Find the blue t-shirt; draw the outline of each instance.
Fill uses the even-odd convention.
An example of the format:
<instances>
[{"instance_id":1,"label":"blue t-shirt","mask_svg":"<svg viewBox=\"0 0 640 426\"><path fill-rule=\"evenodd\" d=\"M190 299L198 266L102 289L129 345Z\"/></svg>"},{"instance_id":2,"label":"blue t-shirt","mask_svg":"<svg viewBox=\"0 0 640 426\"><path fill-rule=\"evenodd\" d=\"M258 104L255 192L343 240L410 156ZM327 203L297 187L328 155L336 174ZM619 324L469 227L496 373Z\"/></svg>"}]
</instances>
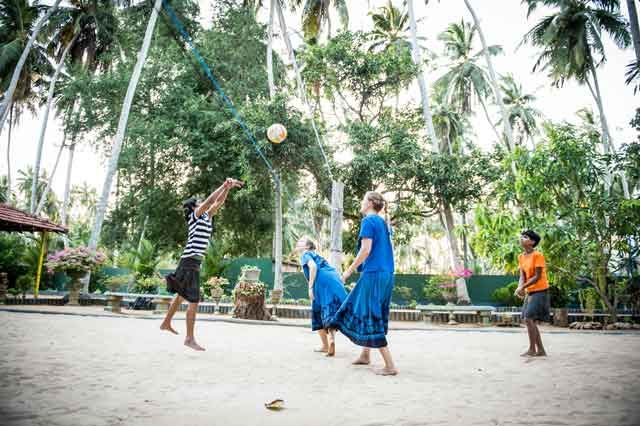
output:
<instances>
[{"instance_id":1,"label":"blue t-shirt","mask_svg":"<svg viewBox=\"0 0 640 426\"><path fill-rule=\"evenodd\" d=\"M394 260L393 251L389 229L385 221L379 215L373 214L363 218L359 235L358 248L359 251L362 238L368 238L372 240L372 247L368 257L365 260L358 268L358 272L380 272L378 271L394 272Z\"/></svg>"}]
</instances>

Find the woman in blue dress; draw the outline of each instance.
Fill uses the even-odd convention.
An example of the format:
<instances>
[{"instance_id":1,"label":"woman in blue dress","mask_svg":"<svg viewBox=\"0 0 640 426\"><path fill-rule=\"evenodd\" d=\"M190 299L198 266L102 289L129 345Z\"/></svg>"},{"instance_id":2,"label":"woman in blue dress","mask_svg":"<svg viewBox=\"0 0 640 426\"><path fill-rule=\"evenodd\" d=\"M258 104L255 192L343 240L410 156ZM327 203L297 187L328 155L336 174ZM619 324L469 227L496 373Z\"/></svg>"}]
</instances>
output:
<instances>
[{"instance_id":1,"label":"woman in blue dress","mask_svg":"<svg viewBox=\"0 0 640 426\"><path fill-rule=\"evenodd\" d=\"M312 331L318 331L323 346L317 352L326 352L327 356L335 356L335 329L329 329L335 314L342 304L347 295L338 272L321 256L315 252L316 248L314 243L309 237L303 237L297 242L296 249L302 254L300 262L309 286L309 298L312 303Z\"/></svg>"},{"instance_id":2,"label":"woman in blue dress","mask_svg":"<svg viewBox=\"0 0 640 426\"><path fill-rule=\"evenodd\" d=\"M378 192L368 192L364 197L361 204L362 219L358 243L358 253L354 261L343 273L342 280L346 281L356 269L361 274L355 286L335 315L334 320L331 326L337 328L355 344L363 347L361 354L352 364L357 365L370 365L370 348L378 348L383 358L385 367L375 373L382 375L396 375L398 372L393 362L386 338L389 316L390 302L394 281L394 260L389 227L386 222L379 214L385 206L384 198Z\"/></svg>"}]
</instances>

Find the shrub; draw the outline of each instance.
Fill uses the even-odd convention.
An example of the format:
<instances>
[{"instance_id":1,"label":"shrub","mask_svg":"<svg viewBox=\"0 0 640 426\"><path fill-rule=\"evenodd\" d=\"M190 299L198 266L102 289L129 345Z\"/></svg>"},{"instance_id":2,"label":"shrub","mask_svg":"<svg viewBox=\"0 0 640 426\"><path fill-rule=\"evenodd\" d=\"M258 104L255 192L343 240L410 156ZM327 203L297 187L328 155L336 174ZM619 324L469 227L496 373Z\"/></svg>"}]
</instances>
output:
<instances>
[{"instance_id":1,"label":"shrub","mask_svg":"<svg viewBox=\"0 0 640 426\"><path fill-rule=\"evenodd\" d=\"M134 292L139 293L143 293L154 294L159 292L164 283L164 279L160 275L156 274L149 277L138 277L136 280L136 284L134 288Z\"/></svg>"},{"instance_id":2,"label":"shrub","mask_svg":"<svg viewBox=\"0 0 640 426\"><path fill-rule=\"evenodd\" d=\"M29 290L33 288L33 279L31 276L27 275L21 275L16 281L16 287L18 291L22 294L22 298L24 299L26 298L26 294Z\"/></svg>"},{"instance_id":3,"label":"shrub","mask_svg":"<svg viewBox=\"0 0 640 426\"><path fill-rule=\"evenodd\" d=\"M519 306L522 304L522 300L516 296L514 293L518 286L519 282L512 282L506 286L497 289L493 292L492 296L492 300L501 305L506 306Z\"/></svg>"}]
</instances>

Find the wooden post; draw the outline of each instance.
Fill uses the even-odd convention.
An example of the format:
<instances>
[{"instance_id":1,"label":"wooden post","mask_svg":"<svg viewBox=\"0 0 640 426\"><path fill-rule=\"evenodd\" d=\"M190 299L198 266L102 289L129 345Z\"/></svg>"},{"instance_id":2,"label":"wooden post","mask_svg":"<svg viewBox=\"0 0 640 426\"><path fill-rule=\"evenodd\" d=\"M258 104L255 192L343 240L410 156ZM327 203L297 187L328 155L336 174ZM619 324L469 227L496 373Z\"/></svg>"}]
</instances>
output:
<instances>
[{"instance_id":1,"label":"wooden post","mask_svg":"<svg viewBox=\"0 0 640 426\"><path fill-rule=\"evenodd\" d=\"M34 290L34 298L38 297L39 288L41 277L41 273L45 254L47 250L48 234L46 231L42 232L40 252L36 274L36 278Z\"/></svg>"},{"instance_id":2,"label":"wooden post","mask_svg":"<svg viewBox=\"0 0 640 426\"><path fill-rule=\"evenodd\" d=\"M344 184L333 180L332 185L331 216L331 235L330 256L329 263L340 273L342 272L341 268L342 264L342 234L343 212L343 204Z\"/></svg>"}]
</instances>

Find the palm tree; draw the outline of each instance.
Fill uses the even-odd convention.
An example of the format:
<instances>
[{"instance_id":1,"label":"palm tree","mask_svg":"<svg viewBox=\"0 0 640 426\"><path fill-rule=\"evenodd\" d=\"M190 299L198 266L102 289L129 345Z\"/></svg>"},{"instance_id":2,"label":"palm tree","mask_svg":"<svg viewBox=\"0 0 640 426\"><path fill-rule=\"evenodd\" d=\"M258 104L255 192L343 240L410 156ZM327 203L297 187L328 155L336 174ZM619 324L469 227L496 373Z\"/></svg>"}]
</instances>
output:
<instances>
[{"instance_id":1,"label":"palm tree","mask_svg":"<svg viewBox=\"0 0 640 426\"><path fill-rule=\"evenodd\" d=\"M634 48L635 53L636 61L640 63L640 26L638 20L638 16L637 9L635 4L636 0L626 0L627 7L629 16L629 20L630 32L632 37Z\"/></svg>"},{"instance_id":2,"label":"palm tree","mask_svg":"<svg viewBox=\"0 0 640 426\"><path fill-rule=\"evenodd\" d=\"M542 112L532 105L536 100L535 95L525 93L521 84L517 83L510 74L502 78L502 90L504 94L503 102L506 108L507 116L513 129L517 130L517 136L514 142L518 145L522 145L527 138L533 143L533 136L538 133L538 121L543 117Z\"/></svg>"},{"instance_id":3,"label":"palm tree","mask_svg":"<svg viewBox=\"0 0 640 426\"><path fill-rule=\"evenodd\" d=\"M116 133L113 144L108 168L101 194L96 210L95 220L93 225L89 242L89 249L96 250L111 190L111 187L118 163L120 153L124 139L129 114L134 96L149 49L156 22L158 17L158 12L162 5L162 0L155 0L147 26L142 46L137 56L137 60L133 70L121 112ZM85 285L84 292L88 292L88 279Z\"/></svg>"},{"instance_id":4,"label":"palm tree","mask_svg":"<svg viewBox=\"0 0 640 426\"><path fill-rule=\"evenodd\" d=\"M464 134L468 124L465 115L452 108L450 104L442 101L442 97L436 95L434 104L433 115L434 124L436 132L443 145L440 148L440 152L446 153L452 155L461 151L461 146L464 141Z\"/></svg>"},{"instance_id":5,"label":"palm tree","mask_svg":"<svg viewBox=\"0 0 640 426\"><path fill-rule=\"evenodd\" d=\"M23 21L18 14L25 8L26 0L18 0L18 3L14 3L15 8L7 7L7 9L12 9L16 12L13 16L18 18L15 22L6 28L9 34L13 28L17 28L16 34L20 38L16 37L9 46L4 46L7 50L9 55L13 57L20 51L22 52L13 70L10 82L6 91L4 92L2 104L0 104L0 135L3 128L11 106L16 89L20 80L24 77L22 73L24 67L27 62L28 56L43 25L57 8L61 0L55 0L54 4L48 8L44 16L29 28L23 25L27 21ZM29 9L30 15L29 14L30 22L35 22L36 17L43 11L44 6L39 6L35 9ZM2 29L2 35L4 39L5 28L3 24ZM28 40L25 36L30 33ZM3 2L4 5L9 2Z\"/></svg>"},{"instance_id":6,"label":"palm tree","mask_svg":"<svg viewBox=\"0 0 640 426\"><path fill-rule=\"evenodd\" d=\"M45 27L46 33L53 35L48 49L59 61L49 85L47 100L43 115L39 139L36 152L35 168L35 176L39 175L41 159L48 119L53 100L56 83L64 65L67 55L72 51L72 63L83 61L91 68L96 66L96 55L107 49L113 40L113 34L108 30L113 26L112 1L108 0L70 0L70 6L59 7L50 18ZM29 210L33 213L36 206L36 199L32 198ZM33 183L34 188L37 183L37 178ZM35 191L32 191L32 197L35 197Z\"/></svg>"},{"instance_id":7,"label":"palm tree","mask_svg":"<svg viewBox=\"0 0 640 426\"><path fill-rule=\"evenodd\" d=\"M453 106L455 110L468 116L474 112L474 103L479 103L487 119L494 130L499 141L502 139L489 115L485 101L493 94L489 74L485 68L478 63L484 54L485 49L478 51L473 51L475 36L477 32L477 28L463 20L459 23L453 23L439 36L439 40L443 41L445 45L445 53L449 58L448 71L435 82L437 90L443 92L443 101ZM486 49L491 56L502 52L502 47L497 46L490 46Z\"/></svg>"},{"instance_id":8,"label":"palm tree","mask_svg":"<svg viewBox=\"0 0 640 426\"><path fill-rule=\"evenodd\" d=\"M407 0L408 11L410 26L410 36L412 52L412 57L414 62L419 68L419 72L417 78L421 96L422 112L427 134L432 144L432 148L434 152L439 152L440 145L435 131L433 122L427 83L421 56L421 49L418 43L416 19L413 4L413 0Z\"/></svg>"},{"instance_id":9,"label":"palm tree","mask_svg":"<svg viewBox=\"0 0 640 426\"><path fill-rule=\"evenodd\" d=\"M36 88L43 84L42 76L48 74L49 68L49 63L44 49L37 44L33 50L33 54L25 58L19 74L15 72L22 59L23 48L33 29L36 25L36 21L42 12L42 8L38 6L30 6L27 0L0 2L0 90L2 94L2 104L0 111L5 111L9 118L8 129L7 156L7 176L9 188L12 188L11 159L11 136L13 125L17 123L21 114L24 109L34 110L34 106L36 102ZM12 86L13 92L9 102L9 93ZM0 134L4 125L4 117L0 129ZM2 109L6 103L9 109Z\"/></svg>"},{"instance_id":10,"label":"palm tree","mask_svg":"<svg viewBox=\"0 0 640 426\"><path fill-rule=\"evenodd\" d=\"M524 0L528 5L528 17L542 4L556 8L553 13L542 18L524 37L524 42L543 49L535 64L533 70L547 71L555 86L561 87L568 78L588 86L599 110L604 148L607 153L612 151L613 146L604 110L602 97L596 70L606 59L602 37L603 32L608 33L619 48L627 48L631 42L626 23L620 12L619 0Z\"/></svg>"},{"instance_id":11,"label":"palm tree","mask_svg":"<svg viewBox=\"0 0 640 426\"><path fill-rule=\"evenodd\" d=\"M349 17L348 14L347 0L291 0L290 2L293 8L295 9L303 5L302 20L302 27L305 38L308 43L312 44L316 43L322 30L322 26L326 23L328 27L329 38L331 35L331 28L330 11L332 6L338 13L342 26L347 29Z\"/></svg>"},{"instance_id":12,"label":"palm tree","mask_svg":"<svg viewBox=\"0 0 640 426\"><path fill-rule=\"evenodd\" d=\"M410 48L411 44L408 35L410 29L409 16L406 10L401 10L393 5L392 0L388 0L388 3L380 8L378 12L371 12L370 15L373 21L373 29L371 33L374 39L374 43L370 46L372 50L381 47L386 50L394 46L404 48Z\"/></svg>"},{"instance_id":13,"label":"palm tree","mask_svg":"<svg viewBox=\"0 0 640 426\"><path fill-rule=\"evenodd\" d=\"M485 58L487 67L489 71L489 75L495 98L501 112L505 135L507 139L507 145L508 149L512 149L514 145L513 132L510 121L507 118L507 112L502 99L502 95L496 74L493 65L491 57L490 48L487 43L478 17L469 0L464 0L466 6L472 16L475 28L477 31L481 41L483 54Z\"/></svg>"}]
</instances>

